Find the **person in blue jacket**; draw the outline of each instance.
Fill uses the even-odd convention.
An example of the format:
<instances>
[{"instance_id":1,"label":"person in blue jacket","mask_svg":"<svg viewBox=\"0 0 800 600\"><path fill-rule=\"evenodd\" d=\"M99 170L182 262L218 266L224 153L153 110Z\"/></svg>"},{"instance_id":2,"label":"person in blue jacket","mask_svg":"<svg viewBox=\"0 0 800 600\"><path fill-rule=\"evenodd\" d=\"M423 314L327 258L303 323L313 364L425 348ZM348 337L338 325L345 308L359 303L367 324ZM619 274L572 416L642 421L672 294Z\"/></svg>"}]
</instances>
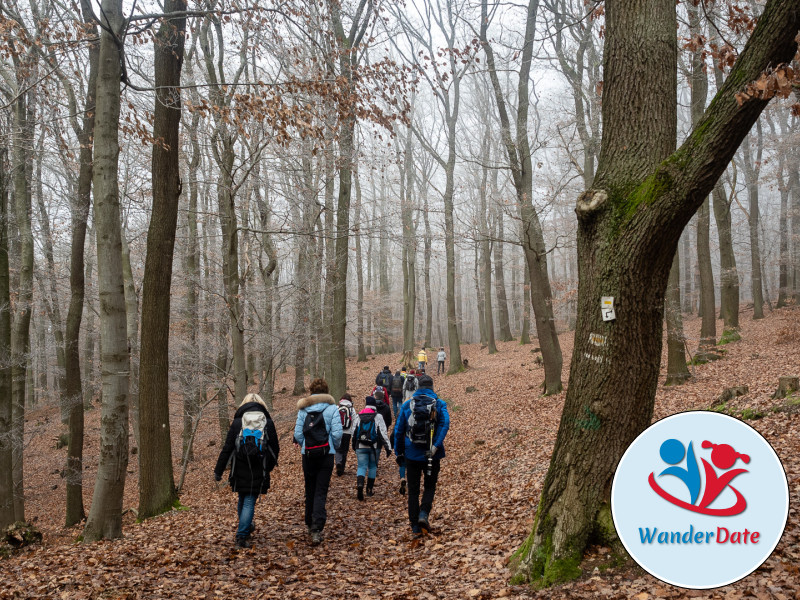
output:
<instances>
[{"instance_id":1,"label":"person in blue jacket","mask_svg":"<svg viewBox=\"0 0 800 600\"><path fill-rule=\"evenodd\" d=\"M336 402L329 392L328 383L323 379L319 378L312 381L309 387L311 395L298 401L298 410L293 439L301 446L305 488L305 523L311 538L312 545L317 545L323 541L322 532L327 519L326 504L328 490L334 466L334 456L342 437L342 426ZM323 426L328 436L317 434ZM322 438L314 441L313 437Z\"/></svg>"},{"instance_id":2,"label":"person in blue jacket","mask_svg":"<svg viewBox=\"0 0 800 600\"><path fill-rule=\"evenodd\" d=\"M407 481L409 522L413 533L418 534L430 531L429 517L434 497L440 469L440 460L445 457L444 440L449 429L450 421L446 403L437 397L433 389L433 379L428 375L424 374L418 377L418 388L410 399L403 404L399 414L394 432L396 461L401 465L405 464ZM420 410L424 405L432 408L430 421L432 432L428 428L428 434L420 436L420 432L425 430L425 421ZM424 484L424 491L420 502L421 479Z\"/></svg>"}]
</instances>

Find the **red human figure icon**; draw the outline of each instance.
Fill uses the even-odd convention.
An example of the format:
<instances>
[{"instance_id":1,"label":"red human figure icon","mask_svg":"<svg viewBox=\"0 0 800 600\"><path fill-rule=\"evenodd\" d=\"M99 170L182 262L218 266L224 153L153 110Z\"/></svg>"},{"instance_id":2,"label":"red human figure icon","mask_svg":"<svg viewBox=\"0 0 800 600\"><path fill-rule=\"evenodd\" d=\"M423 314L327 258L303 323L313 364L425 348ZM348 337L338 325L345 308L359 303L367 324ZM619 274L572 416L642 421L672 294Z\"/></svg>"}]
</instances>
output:
<instances>
[{"instance_id":1,"label":"red human figure icon","mask_svg":"<svg viewBox=\"0 0 800 600\"><path fill-rule=\"evenodd\" d=\"M699 507L704 508L711 504L736 476L749 471L745 469L733 469L718 476L715 470L705 459L701 459L704 467L706 484L704 494ZM702 442L701 447L705 449L712 448L711 458L713 465L720 469L730 469L739 458L747 465L750 461L750 457L745 454L738 453L729 444L714 444L707 440ZM739 491L731 485L731 490L736 494L737 501L730 514L738 514L746 508L746 501Z\"/></svg>"}]
</instances>

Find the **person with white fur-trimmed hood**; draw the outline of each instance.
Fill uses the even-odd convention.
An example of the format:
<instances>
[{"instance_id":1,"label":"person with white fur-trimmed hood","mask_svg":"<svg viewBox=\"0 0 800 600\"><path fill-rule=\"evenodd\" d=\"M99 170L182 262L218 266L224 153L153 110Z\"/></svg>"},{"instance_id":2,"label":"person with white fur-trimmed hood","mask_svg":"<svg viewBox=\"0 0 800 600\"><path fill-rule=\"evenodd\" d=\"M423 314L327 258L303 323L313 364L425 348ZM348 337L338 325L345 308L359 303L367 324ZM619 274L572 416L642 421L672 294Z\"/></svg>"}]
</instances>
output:
<instances>
[{"instance_id":1,"label":"person with white fur-trimmed hood","mask_svg":"<svg viewBox=\"0 0 800 600\"><path fill-rule=\"evenodd\" d=\"M334 464L334 456L342 438L342 426L335 400L328 392L328 383L323 379L319 378L312 381L309 387L311 395L298 401L298 413L294 433L294 440L301 446L305 488L305 523L311 536L311 545L317 545L323 541L322 532L327 519L326 506L327 495Z\"/></svg>"}]
</instances>

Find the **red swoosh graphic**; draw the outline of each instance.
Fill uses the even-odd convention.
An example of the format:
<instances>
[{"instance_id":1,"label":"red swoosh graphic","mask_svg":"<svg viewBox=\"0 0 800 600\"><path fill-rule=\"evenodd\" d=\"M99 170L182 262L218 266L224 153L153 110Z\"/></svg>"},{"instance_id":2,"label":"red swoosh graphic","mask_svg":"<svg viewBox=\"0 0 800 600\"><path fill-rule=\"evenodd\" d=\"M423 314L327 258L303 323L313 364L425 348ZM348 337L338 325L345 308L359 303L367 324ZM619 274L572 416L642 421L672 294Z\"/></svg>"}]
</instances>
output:
<instances>
[{"instance_id":1,"label":"red swoosh graphic","mask_svg":"<svg viewBox=\"0 0 800 600\"><path fill-rule=\"evenodd\" d=\"M747 505L746 500L740 492L732 486L729 486L734 492L737 498L736 502L732 507L721 509L715 509L697 506L688 503L673 496L664 490L657 484L653 473L650 473L648 480L651 488L660 496L669 502L680 507L690 511L702 514L714 516L731 516L739 514L745 510Z\"/></svg>"}]
</instances>

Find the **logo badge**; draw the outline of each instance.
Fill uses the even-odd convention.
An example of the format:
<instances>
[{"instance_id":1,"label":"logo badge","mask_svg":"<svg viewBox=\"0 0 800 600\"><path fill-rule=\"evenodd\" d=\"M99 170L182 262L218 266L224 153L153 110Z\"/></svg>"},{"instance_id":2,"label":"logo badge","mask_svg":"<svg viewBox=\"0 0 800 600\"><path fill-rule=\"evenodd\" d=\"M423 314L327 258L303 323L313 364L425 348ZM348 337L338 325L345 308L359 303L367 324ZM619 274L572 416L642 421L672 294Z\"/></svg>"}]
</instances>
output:
<instances>
[{"instance_id":1,"label":"logo badge","mask_svg":"<svg viewBox=\"0 0 800 600\"><path fill-rule=\"evenodd\" d=\"M707 589L726 585L746 576L768 558L780 539L788 516L788 484L780 461L769 443L754 429L733 417L714 412L695 411L673 415L655 423L636 438L620 460L612 486L612 514L618 535L631 557L650 574L670 584L686 588Z\"/></svg>"}]
</instances>

